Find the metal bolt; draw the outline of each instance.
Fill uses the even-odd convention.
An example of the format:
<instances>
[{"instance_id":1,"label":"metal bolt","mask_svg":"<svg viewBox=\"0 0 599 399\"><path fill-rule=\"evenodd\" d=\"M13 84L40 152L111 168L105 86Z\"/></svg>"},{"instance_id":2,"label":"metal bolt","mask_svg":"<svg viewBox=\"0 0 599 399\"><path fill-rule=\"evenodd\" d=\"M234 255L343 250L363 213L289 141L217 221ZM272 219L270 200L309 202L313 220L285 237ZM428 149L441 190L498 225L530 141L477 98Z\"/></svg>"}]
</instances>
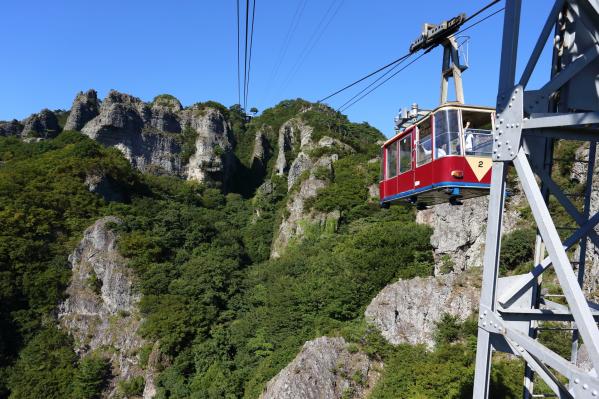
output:
<instances>
[{"instance_id":1,"label":"metal bolt","mask_svg":"<svg viewBox=\"0 0 599 399\"><path fill-rule=\"evenodd\" d=\"M522 347L519 348L520 352L524 352L524 348Z\"/></svg>"},{"instance_id":2,"label":"metal bolt","mask_svg":"<svg viewBox=\"0 0 599 399\"><path fill-rule=\"evenodd\" d=\"M486 322L483 322L482 325L485 326L486 326Z\"/></svg>"},{"instance_id":3,"label":"metal bolt","mask_svg":"<svg viewBox=\"0 0 599 399\"><path fill-rule=\"evenodd\" d=\"M513 97L511 99L512 102L516 100L515 99L517 98Z\"/></svg>"},{"instance_id":4,"label":"metal bolt","mask_svg":"<svg viewBox=\"0 0 599 399\"><path fill-rule=\"evenodd\" d=\"M516 126L516 128L519 128L520 125L517 123Z\"/></svg>"},{"instance_id":5,"label":"metal bolt","mask_svg":"<svg viewBox=\"0 0 599 399\"><path fill-rule=\"evenodd\" d=\"M498 328L498 324L493 325L496 327L494 328Z\"/></svg>"},{"instance_id":6,"label":"metal bolt","mask_svg":"<svg viewBox=\"0 0 599 399\"><path fill-rule=\"evenodd\" d=\"M517 94L519 90L517 89L513 92L516 94Z\"/></svg>"},{"instance_id":7,"label":"metal bolt","mask_svg":"<svg viewBox=\"0 0 599 399\"><path fill-rule=\"evenodd\" d=\"M584 390L587 390L588 388L588 384L584 384L583 387Z\"/></svg>"},{"instance_id":8,"label":"metal bolt","mask_svg":"<svg viewBox=\"0 0 599 399\"><path fill-rule=\"evenodd\" d=\"M592 396L595 397L598 395L598 392L595 390L592 391Z\"/></svg>"},{"instance_id":9,"label":"metal bolt","mask_svg":"<svg viewBox=\"0 0 599 399\"><path fill-rule=\"evenodd\" d=\"M577 384L580 382L579 378L575 378L574 382Z\"/></svg>"},{"instance_id":10,"label":"metal bolt","mask_svg":"<svg viewBox=\"0 0 599 399\"><path fill-rule=\"evenodd\" d=\"M508 145L509 145L509 140L506 140L505 144Z\"/></svg>"},{"instance_id":11,"label":"metal bolt","mask_svg":"<svg viewBox=\"0 0 599 399\"><path fill-rule=\"evenodd\" d=\"M505 121L503 119L500 119L500 124L501 124Z\"/></svg>"},{"instance_id":12,"label":"metal bolt","mask_svg":"<svg viewBox=\"0 0 599 399\"><path fill-rule=\"evenodd\" d=\"M502 135L503 133L503 132L501 129L499 132L499 135Z\"/></svg>"},{"instance_id":13,"label":"metal bolt","mask_svg":"<svg viewBox=\"0 0 599 399\"><path fill-rule=\"evenodd\" d=\"M512 107L512 103L510 103L509 105L510 109Z\"/></svg>"},{"instance_id":14,"label":"metal bolt","mask_svg":"<svg viewBox=\"0 0 599 399\"><path fill-rule=\"evenodd\" d=\"M492 151L495 153L497 153L497 150L495 149ZM482 315L481 318L483 317Z\"/></svg>"},{"instance_id":15,"label":"metal bolt","mask_svg":"<svg viewBox=\"0 0 599 399\"><path fill-rule=\"evenodd\" d=\"M510 156L514 156L514 153L512 152L511 151Z\"/></svg>"},{"instance_id":16,"label":"metal bolt","mask_svg":"<svg viewBox=\"0 0 599 399\"><path fill-rule=\"evenodd\" d=\"M508 150L511 151L512 151L512 147L510 146L508 146Z\"/></svg>"}]
</instances>

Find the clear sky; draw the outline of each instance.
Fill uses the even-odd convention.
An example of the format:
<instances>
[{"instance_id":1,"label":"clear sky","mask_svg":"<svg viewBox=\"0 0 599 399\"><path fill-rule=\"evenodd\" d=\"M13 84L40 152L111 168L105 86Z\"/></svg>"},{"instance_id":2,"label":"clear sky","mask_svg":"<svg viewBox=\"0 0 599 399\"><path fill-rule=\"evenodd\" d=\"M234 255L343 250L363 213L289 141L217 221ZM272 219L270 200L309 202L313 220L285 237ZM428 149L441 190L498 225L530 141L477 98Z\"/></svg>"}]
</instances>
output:
<instances>
[{"instance_id":1,"label":"clear sky","mask_svg":"<svg viewBox=\"0 0 599 399\"><path fill-rule=\"evenodd\" d=\"M185 105L207 100L216 100L228 106L237 103L237 45L236 0L111 0L93 1L71 0L25 0L0 2L0 45L2 56L0 63L0 120L21 119L43 108L69 109L77 91L95 88L102 99L111 88L132 94L148 101L162 92L174 95ZM471 15L490 0L256 0L256 14L248 107L267 108L283 99L299 97L315 101L369 72L406 53L411 41L417 37L424 22L437 23L463 12ZM353 122L367 121L389 135L393 133L393 119L399 108L415 102L428 109L438 104L442 49L437 48L346 112ZM464 75L466 103L494 105L498 79L502 13L469 30L469 68ZM521 42L525 53L529 53L552 2L548 0L529 0L524 2ZM531 83L537 85L549 74L548 63L551 55L547 51ZM337 108L356 91L330 99L329 104ZM299 17L296 29L290 29L296 12ZM502 1L494 10L504 6Z\"/></svg>"}]
</instances>

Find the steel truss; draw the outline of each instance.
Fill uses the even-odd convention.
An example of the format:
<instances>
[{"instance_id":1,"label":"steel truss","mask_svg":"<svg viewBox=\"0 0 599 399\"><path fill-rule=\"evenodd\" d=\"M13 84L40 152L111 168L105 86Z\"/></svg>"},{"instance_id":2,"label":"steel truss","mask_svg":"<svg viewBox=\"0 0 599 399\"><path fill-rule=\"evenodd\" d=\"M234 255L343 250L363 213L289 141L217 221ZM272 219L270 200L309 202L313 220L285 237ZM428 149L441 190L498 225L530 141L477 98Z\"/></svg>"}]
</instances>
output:
<instances>
[{"instance_id":1,"label":"steel truss","mask_svg":"<svg viewBox=\"0 0 599 399\"><path fill-rule=\"evenodd\" d=\"M533 375L540 377L558 398L599 398L599 330L596 323L599 319L599 305L587 301L582 288L584 276L587 239L599 249L599 237L595 231L599 214L590 215L590 202L596 147L599 136L599 0L556 0L520 79L516 83L516 61L522 0L506 0L496 120L494 130L493 165L479 317L474 393L474 399L488 398L492 351L507 352L522 358L526 363L526 375L524 381L524 398L533 397ZM498 278L502 222L504 209L507 170L510 165L514 166L537 225L538 233L534 268L527 274ZM590 141L583 212L579 210L551 178L553 143L557 139ZM570 321L574 323L571 359L565 359L540 343L536 338L538 321ZM525 90L544 47L553 31L555 41L551 79L540 90ZM551 194L579 226L563 243L547 206ZM542 276L552 266L567 304L556 303L542 297L540 288ZM577 366L576 359L580 338L584 343L593 367L590 372ZM575 269L566 251L578 246L580 256Z\"/></svg>"}]
</instances>

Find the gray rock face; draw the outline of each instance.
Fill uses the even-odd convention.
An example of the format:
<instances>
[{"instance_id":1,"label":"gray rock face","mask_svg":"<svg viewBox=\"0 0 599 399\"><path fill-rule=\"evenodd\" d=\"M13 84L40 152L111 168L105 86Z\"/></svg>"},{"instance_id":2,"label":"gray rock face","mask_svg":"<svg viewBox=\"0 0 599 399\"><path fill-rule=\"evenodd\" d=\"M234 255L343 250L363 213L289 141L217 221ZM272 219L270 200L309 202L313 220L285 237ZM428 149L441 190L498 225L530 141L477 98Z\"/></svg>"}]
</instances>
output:
<instances>
[{"instance_id":1,"label":"gray rock face","mask_svg":"<svg viewBox=\"0 0 599 399\"><path fill-rule=\"evenodd\" d=\"M305 212L304 207L306 200L316 196L319 189L326 187L327 182L316 177L314 173L320 166L332 170L333 162L337 160L336 154L331 155L325 155L317 160L313 165L308 178L300 183L299 190L292 195L287 204L287 217L284 218L280 225L274 241L271 252L271 258L278 258L293 239L300 239L311 229L316 229L320 231L336 230L337 224L340 217L340 212L336 210L328 213L314 212L316 211Z\"/></svg>"},{"instance_id":2,"label":"gray rock face","mask_svg":"<svg viewBox=\"0 0 599 399\"><path fill-rule=\"evenodd\" d=\"M87 187L89 191L98 194L104 198L104 200L109 202L114 201L123 202L127 198L117 184L111 177L101 173L91 173L86 176L84 183Z\"/></svg>"},{"instance_id":3,"label":"gray rock face","mask_svg":"<svg viewBox=\"0 0 599 399\"><path fill-rule=\"evenodd\" d=\"M22 123L24 127L21 133L23 137L41 138L46 139L56 137L61 131L56 115L51 111L47 109L44 109L36 114L34 114L24 120Z\"/></svg>"},{"instance_id":4,"label":"gray rock face","mask_svg":"<svg viewBox=\"0 0 599 399\"><path fill-rule=\"evenodd\" d=\"M88 122L98 115L100 106L97 96L96 90L88 90L86 93L79 92L76 97L71 108L71 111L64 126L64 130L81 130L85 125Z\"/></svg>"},{"instance_id":5,"label":"gray rock face","mask_svg":"<svg viewBox=\"0 0 599 399\"><path fill-rule=\"evenodd\" d=\"M112 90L100 106L99 114L88 122L80 131L107 146L112 146L120 150L133 166L145 172L175 175L198 181L219 184L227 181L234 169L233 147L228 122L218 109L194 106L184 110L178 100L170 96L158 96L151 104L147 104L138 98ZM181 158L182 130L184 126L193 129L197 135L195 143L195 152L185 165Z\"/></svg>"},{"instance_id":6,"label":"gray rock face","mask_svg":"<svg viewBox=\"0 0 599 399\"><path fill-rule=\"evenodd\" d=\"M318 399L365 398L379 378L382 364L374 362L361 352L349 353L348 346L343 338L336 338L322 337L305 343L301 351L291 363L269 382L260 397L262 399Z\"/></svg>"},{"instance_id":7,"label":"gray rock face","mask_svg":"<svg viewBox=\"0 0 599 399\"><path fill-rule=\"evenodd\" d=\"M452 268L454 272L460 272L475 267L482 267L488 210L488 195L463 201L463 205L455 206L448 203L433 206L426 210L418 211L416 219L418 223L430 225L434 230L430 242L434 249L435 265L435 274L440 274L443 268ZM519 219L518 207L524 198L520 195L510 197L506 205L506 212L504 218L503 228L506 233L513 230Z\"/></svg>"},{"instance_id":8,"label":"gray rock face","mask_svg":"<svg viewBox=\"0 0 599 399\"><path fill-rule=\"evenodd\" d=\"M16 120L10 121L0 121L0 137L19 136L21 133L24 127L20 122Z\"/></svg>"},{"instance_id":9,"label":"gray rock face","mask_svg":"<svg viewBox=\"0 0 599 399\"><path fill-rule=\"evenodd\" d=\"M131 163L135 167L145 172L177 174L181 173L180 145L176 137L172 135L146 129L146 123L149 127L152 119L151 111L149 107L139 99L116 91L111 91L100 107L100 113L86 124L80 131L91 138L107 146L113 146L119 149Z\"/></svg>"},{"instance_id":10,"label":"gray rock face","mask_svg":"<svg viewBox=\"0 0 599 399\"><path fill-rule=\"evenodd\" d=\"M177 113L183 109L182 105L176 98L169 96L158 96L153 100L151 107L151 118L150 125L155 129L161 131L178 133L181 132L181 126L177 117Z\"/></svg>"},{"instance_id":11,"label":"gray rock face","mask_svg":"<svg viewBox=\"0 0 599 399\"><path fill-rule=\"evenodd\" d=\"M295 159L291 165L288 172L288 191L296 184L300 177L303 173L310 170L313 166L312 161L308 155L303 152L300 152Z\"/></svg>"},{"instance_id":12,"label":"gray rock face","mask_svg":"<svg viewBox=\"0 0 599 399\"><path fill-rule=\"evenodd\" d=\"M256 133L253 150L250 161L252 170L256 173L264 173L266 170L266 165L271 155L271 147L269 142L265 134L261 129Z\"/></svg>"},{"instance_id":13,"label":"gray rock face","mask_svg":"<svg viewBox=\"0 0 599 399\"><path fill-rule=\"evenodd\" d=\"M462 321L478 308L480 290L480 277L466 274L450 274L436 277L418 278L407 280L401 280L386 287L374 298L365 311L366 319L376 325L381 331L383 336L392 344L408 343L413 344L425 344L431 348L434 344L433 336L437 322L447 313L459 317Z\"/></svg>"},{"instance_id":14,"label":"gray rock face","mask_svg":"<svg viewBox=\"0 0 599 399\"><path fill-rule=\"evenodd\" d=\"M283 175L288 172L290 165L290 159L287 159L292 152L298 153L301 150L309 150L312 144L311 141L311 137L313 129L309 126L305 125L300 119L294 118L284 123L279 130L278 145L278 154L275 166L276 172L279 175Z\"/></svg>"},{"instance_id":15,"label":"gray rock face","mask_svg":"<svg viewBox=\"0 0 599 399\"><path fill-rule=\"evenodd\" d=\"M135 353L143 346L143 341L137 334L140 318L137 306L140 298L132 289L133 275L116 249L116 234L109 229L109 223L121 223L120 219L113 217L106 217L99 220L86 230L83 238L69 259L72 269L72 279L67 291L68 297L59 307L58 317L61 327L75 338L77 352L81 357L92 351L99 352L111 358L113 378L105 396L111 397L115 395L117 382L134 376L145 375L139 364L139 359Z\"/></svg>"},{"instance_id":16,"label":"gray rock face","mask_svg":"<svg viewBox=\"0 0 599 399\"><path fill-rule=\"evenodd\" d=\"M210 108L199 110L192 109L185 116L186 121L185 124L189 126L197 132L197 137L195 143L195 152L189 160L186 170L186 175L189 180L196 180L202 182L226 182L232 173L234 168L234 161L232 139L229 125L220 111Z\"/></svg>"}]
</instances>

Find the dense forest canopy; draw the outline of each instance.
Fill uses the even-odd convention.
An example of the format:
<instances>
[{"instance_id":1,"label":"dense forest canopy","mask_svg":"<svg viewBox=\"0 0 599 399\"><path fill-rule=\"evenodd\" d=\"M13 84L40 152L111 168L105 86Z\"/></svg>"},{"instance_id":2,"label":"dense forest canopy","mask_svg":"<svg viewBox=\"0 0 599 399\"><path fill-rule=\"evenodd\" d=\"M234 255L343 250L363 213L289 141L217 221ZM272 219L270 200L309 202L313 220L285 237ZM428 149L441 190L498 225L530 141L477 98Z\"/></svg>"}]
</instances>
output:
<instances>
[{"instance_id":1,"label":"dense forest canopy","mask_svg":"<svg viewBox=\"0 0 599 399\"><path fill-rule=\"evenodd\" d=\"M149 343L157 342L166 359L157 380L157 398L258 398L268 380L293 359L305 341L324 335L343 336L349 342L385 364L382 379L372 393L373 398L419 397L465 398L471 395L476 324L445 317L438 328L436 349L387 344L377 331L364 321L364 308L383 287L397 279L429 276L434 271L429 227L415 223L414 209L401 206L382 211L368 196L368 187L378 181L378 162L368 162L377 157L381 133L368 125L350 123L346 117L326 107L298 100L286 101L246 123L239 107L221 108L230 122L236 142L237 173L228 192L171 176L154 176L136 171L116 148L106 148L78 132L65 131L55 139L26 143L14 138L0 138L0 398L99 398L110 375L110 363L98 353L80 358L74 353L72 338L57 326L55 315L70 279L69 256L86 228L101 216L118 216L124 223L112 226L118 235L118 248L135 274L135 290L141 294L142 335ZM273 143L282 124L298 115L313 128L315 141L327 134L348 144L356 151L341 154L331 173L324 171L318 176L328 184L304 205L305 212L341 212L338 224L307 230L304 239L292 242L280 259L269 259L272 240L293 190L288 191L286 179L273 174L274 156L260 176L253 175L250 157L256 132L261 129ZM520 374L508 373L508 367L494 367L497 397L519 397ZM108 201L87 189L85 179L94 174L108 177L121 195L119 201ZM143 381L133 379L118 388L124 398L141 394ZM519 241L514 237L514 269L528 249L515 246ZM257 189L268 178L273 189L265 193ZM139 355L144 363L153 344L148 344ZM501 358L500 365L511 360Z\"/></svg>"}]
</instances>

